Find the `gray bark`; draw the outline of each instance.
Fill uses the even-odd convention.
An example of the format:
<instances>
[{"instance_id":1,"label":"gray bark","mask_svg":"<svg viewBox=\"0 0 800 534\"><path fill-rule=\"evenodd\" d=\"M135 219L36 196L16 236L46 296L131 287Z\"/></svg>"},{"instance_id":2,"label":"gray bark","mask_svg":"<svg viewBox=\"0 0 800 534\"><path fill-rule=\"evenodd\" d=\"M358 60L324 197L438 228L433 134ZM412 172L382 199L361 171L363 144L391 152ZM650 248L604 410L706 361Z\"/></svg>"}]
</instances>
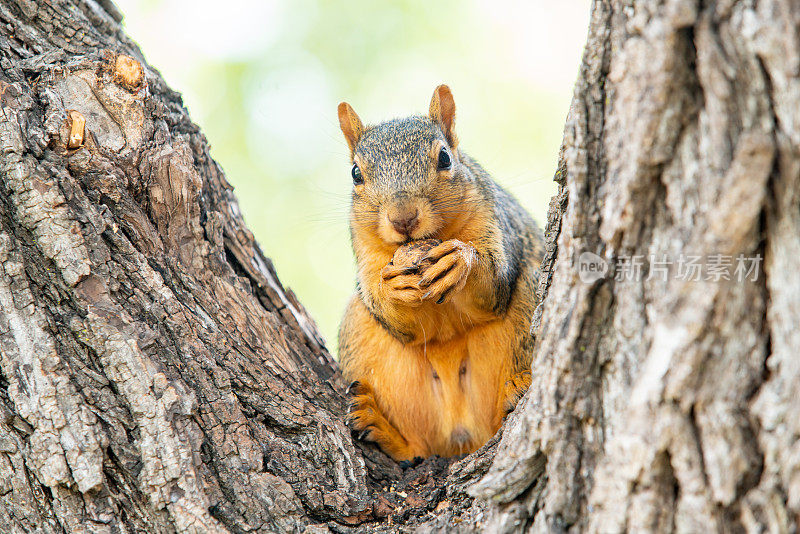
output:
<instances>
[{"instance_id":1,"label":"gray bark","mask_svg":"<svg viewBox=\"0 0 800 534\"><path fill-rule=\"evenodd\" d=\"M561 217L555 266L538 331L533 384L513 423L506 428L491 470L471 493L493 501L488 522L505 530L524 526L532 531L795 532L800 506L798 390L800 386L799 335L800 170L799 4L788 1L702 3L676 0L664 2L595 2L587 48L565 133L562 173L570 203ZM646 259L641 279L615 280L612 269L623 257L661 255L677 258L683 253L708 257L715 254L765 258L757 280L684 280L673 271L666 279L646 276L652 266ZM608 275L588 285L578 279L579 254L588 251L605 258L611 267ZM538 477L531 466L543 466Z\"/></svg>"},{"instance_id":2,"label":"gray bark","mask_svg":"<svg viewBox=\"0 0 800 534\"><path fill-rule=\"evenodd\" d=\"M458 461L434 459L403 470L371 446L354 440L342 421L345 402L342 380L311 319L277 276L244 224L234 194L180 101L119 28L120 15L109 0L2 0L0 12L0 532L158 532L491 531L690 532L702 531L793 532L800 512L799 402L800 246L800 9L792 0L704 3L687 1L594 2L589 36L569 116L546 229L547 249L540 279L532 386L499 434L479 451ZM653 265L645 260L642 278L615 280L614 269L626 256L762 255L762 275L747 281L648 277ZM581 282L577 269L583 252L600 255L611 269L592 283Z\"/></svg>"}]
</instances>

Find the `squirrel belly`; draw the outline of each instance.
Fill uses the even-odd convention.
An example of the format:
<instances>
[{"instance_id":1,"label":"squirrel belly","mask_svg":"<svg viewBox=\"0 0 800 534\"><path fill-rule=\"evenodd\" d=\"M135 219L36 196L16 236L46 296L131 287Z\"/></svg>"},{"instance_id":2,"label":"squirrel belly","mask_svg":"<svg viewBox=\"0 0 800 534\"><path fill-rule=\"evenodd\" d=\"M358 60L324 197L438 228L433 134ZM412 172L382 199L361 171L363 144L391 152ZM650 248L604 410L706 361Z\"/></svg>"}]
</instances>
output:
<instances>
[{"instance_id":1,"label":"squirrel belly","mask_svg":"<svg viewBox=\"0 0 800 534\"><path fill-rule=\"evenodd\" d=\"M440 85L433 94L428 117L410 117L365 128L348 104L339 105L339 120L352 155L353 196L350 220L351 236L358 269L357 292L349 301L339 332L339 357L345 378L351 382L348 422L361 438L373 441L397 461L433 455L451 456L472 452L488 440L529 386L532 342L531 321L536 304L537 271L543 252L541 233L525 210L473 160L459 150L454 130L455 107L449 88Z\"/></svg>"},{"instance_id":2,"label":"squirrel belly","mask_svg":"<svg viewBox=\"0 0 800 534\"><path fill-rule=\"evenodd\" d=\"M354 409L350 415L359 428L366 429L370 439L396 460L406 460L434 455L446 457L472 452L488 440L499 428L506 413L529 384L529 377L509 392L507 384L517 368L530 366L530 358L518 357L523 351L530 351L530 336L520 335L520 316L525 315L522 303L513 305L507 316L469 328L445 341L434 340L422 343L405 344L388 332L370 313L358 295L354 295L348 305L340 333L340 353L359 355L341 359L345 378L364 384L369 384L370 389L354 396ZM374 416L380 411L384 420ZM373 397L365 402L365 396Z\"/></svg>"}]
</instances>

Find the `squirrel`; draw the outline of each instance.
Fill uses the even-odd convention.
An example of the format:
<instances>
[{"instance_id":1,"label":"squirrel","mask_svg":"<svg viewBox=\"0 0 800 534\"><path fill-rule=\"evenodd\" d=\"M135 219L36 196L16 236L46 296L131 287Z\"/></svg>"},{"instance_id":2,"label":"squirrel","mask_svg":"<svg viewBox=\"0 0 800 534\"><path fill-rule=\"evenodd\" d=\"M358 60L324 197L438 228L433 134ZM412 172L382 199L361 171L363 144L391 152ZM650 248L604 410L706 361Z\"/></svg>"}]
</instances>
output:
<instances>
[{"instance_id":1,"label":"squirrel","mask_svg":"<svg viewBox=\"0 0 800 534\"><path fill-rule=\"evenodd\" d=\"M437 455L447 457L473 452L491 437L531 384L532 318L536 304L536 283L544 248L541 232L525 209L473 159L460 150L455 130L455 103L448 85L439 85L434 92L427 116L414 116L365 127L351 106L344 101L337 107L340 126L350 150L353 184L350 217L351 241L357 265L356 291L349 301L339 329L339 360L351 397L346 420L361 440L373 441L397 462ZM419 254L402 249L426 241Z\"/></svg>"}]
</instances>

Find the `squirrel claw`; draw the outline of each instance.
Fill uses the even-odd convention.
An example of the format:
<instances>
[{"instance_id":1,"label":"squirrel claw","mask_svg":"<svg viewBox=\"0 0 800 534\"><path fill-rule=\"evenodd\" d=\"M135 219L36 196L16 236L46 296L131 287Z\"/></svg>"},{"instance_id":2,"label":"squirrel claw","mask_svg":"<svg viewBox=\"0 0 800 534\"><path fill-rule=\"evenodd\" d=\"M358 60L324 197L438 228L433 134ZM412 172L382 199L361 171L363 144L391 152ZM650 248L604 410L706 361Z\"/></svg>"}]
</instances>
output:
<instances>
[{"instance_id":1,"label":"squirrel claw","mask_svg":"<svg viewBox=\"0 0 800 534\"><path fill-rule=\"evenodd\" d=\"M360 382L358 380L354 380L356 381L351 382L347 388L346 390L346 394L348 395L352 395L356 389L360 386Z\"/></svg>"},{"instance_id":2,"label":"squirrel claw","mask_svg":"<svg viewBox=\"0 0 800 534\"><path fill-rule=\"evenodd\" d=\"M399 468L405 469L415 467L422 463L424 459L419 456L417 456L409 460L405 460L398 462Z\"/></svg>"},{"instance_id":3,"label":"squirrel claw","mask_svg":"<svg viewBox=\"0 0 800 534\"><path fill-rule=\"evenodd\" d=\"M502 407L505 415L514 410L517 404L524 395L530 386L532 379L531 371L526 370L513 375L504 385L501 394L503 400Z\"/></svg>"}]
</instances>

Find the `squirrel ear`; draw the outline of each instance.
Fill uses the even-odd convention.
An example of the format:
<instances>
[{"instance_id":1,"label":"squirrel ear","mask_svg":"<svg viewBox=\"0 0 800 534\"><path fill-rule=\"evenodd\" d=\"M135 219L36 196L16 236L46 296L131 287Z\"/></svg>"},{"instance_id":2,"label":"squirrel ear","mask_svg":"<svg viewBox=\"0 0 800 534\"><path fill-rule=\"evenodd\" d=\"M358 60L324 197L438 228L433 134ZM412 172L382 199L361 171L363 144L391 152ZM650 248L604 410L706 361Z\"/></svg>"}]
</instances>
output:
<instances>
[{"instance_id":1,"label":"squirrel ear","mask_svg":"<svg viewBox=\"0 0 800 534\"><path fill-rule=\"evenodd\" d=\"M449 144L451 149L455 150L457 146L458 142L454 129L455 115L455 103L451 91L447 85L441 84L434 90L429 109L429 117L440 126Z\"/></svg>"},{"instance_id":2,"label":"squirrel ear","mask_svg":"<svg viewBox=\"0 0 800 534\"><path fill-rule=\"evenodd\" d=\"M363 133L364 129L362 122L351 106L345 102L341 102L338 107L338 116L341 129L347 141L352 155L356 145Z\"/></svg>"}]
</instances>

